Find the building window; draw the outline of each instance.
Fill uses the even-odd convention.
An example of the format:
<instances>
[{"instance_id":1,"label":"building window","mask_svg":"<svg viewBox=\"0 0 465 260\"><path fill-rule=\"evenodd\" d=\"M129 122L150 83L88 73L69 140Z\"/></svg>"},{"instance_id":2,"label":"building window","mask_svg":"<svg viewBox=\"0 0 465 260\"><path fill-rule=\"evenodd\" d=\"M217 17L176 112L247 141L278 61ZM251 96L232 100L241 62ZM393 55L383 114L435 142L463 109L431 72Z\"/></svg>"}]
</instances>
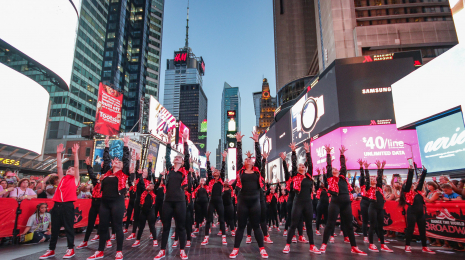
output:
<instances>
[{"instance_id":1,"label":"building window","mask_svg":"<svg viewBox=\"0 0 465 260\"><path fill-rule=\"evenodd\" d=\"M112 65L112 61L111 60L109 61L105 61L104 63L104 67L111 67Z\"/></svg>"},{"instance_id":2,"label":"building window","mask_svg":"<svg viewBox=\"0 0 465 260\"><path fill-rule=\"evenodd\" d=\"M111 32L107 34L107 38L110 39L114 39L115 37L115 33L113 32Z\"/></svg>"},{"instance_id":3,"label":"building window","mask_svg":"<svg viewBox=\"0 0 465 260\"><path fill-rule=\"evenodd\" d=\"M114 42L107 42L107 47L111 48L114 47Z\"/></svg>"},{"instance_id":4,"label":"building window","mask_svg":"<svg viewBox=\"0 0 465 260\"><path fill-rule=\"evenodd\" d=\"M84 156L90 156L91 149L92 148L88 147L86 149L86 155Z\"/></svg>"}]
</instances>

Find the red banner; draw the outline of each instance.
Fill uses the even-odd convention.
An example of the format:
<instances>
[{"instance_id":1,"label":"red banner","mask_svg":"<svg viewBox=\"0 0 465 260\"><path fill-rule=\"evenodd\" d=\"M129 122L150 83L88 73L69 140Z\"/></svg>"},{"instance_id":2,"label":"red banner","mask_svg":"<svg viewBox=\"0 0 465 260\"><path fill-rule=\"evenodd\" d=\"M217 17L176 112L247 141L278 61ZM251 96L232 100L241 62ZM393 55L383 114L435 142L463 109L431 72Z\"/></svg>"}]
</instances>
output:
<instances>
[{"instance_id":1,"label":"red banner","mask_svg":"<svg viewBox=\"0 0 465 260\"><path fill-rule=\"evenodd\" d=\"M11 237L13 232L15 221L16 214L16 210L18 205L16 200L11 198L0 198L0 238L5 237Z\"/></svg>"},{"instance_id":2,"label":"red banner","mask_svg":"<svg viewBox=\"0 0 465 260\"><path fill-rule=\"evenodd\" d=\"M110 87L100 82L99 87L99 91L97 107L95 126L95 132L104 135L115 135L119 133L121 120L121 111L123 98L122 94Z\"/></svg>"}]
</instances>

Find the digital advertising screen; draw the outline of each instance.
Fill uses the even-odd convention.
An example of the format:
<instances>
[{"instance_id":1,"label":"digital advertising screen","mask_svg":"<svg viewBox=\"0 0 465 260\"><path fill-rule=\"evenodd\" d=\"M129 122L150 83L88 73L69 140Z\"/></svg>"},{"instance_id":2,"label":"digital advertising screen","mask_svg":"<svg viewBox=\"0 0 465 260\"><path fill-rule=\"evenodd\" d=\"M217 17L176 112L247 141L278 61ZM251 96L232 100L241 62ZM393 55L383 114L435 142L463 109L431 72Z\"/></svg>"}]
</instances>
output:
<instances>
[{"instance_id":1,"label":"digital advertising screen","mask_svg":"<svg viewBox=\"0 0 465 260\"><path fill-rule=\"evenodd\" d=\"M199 157L200 159L200 168L202 169L206 169L206 163L207 159L206 161L206 156L201 156Z\"/></svg>"},{"instance_id":2,"label":"digital advertising screen","mask_svg":"<svg viewBox=\"0 0 465 260\"><path fill-rule=\"evenodd\" d=\"M228 148L227 163L227 176L229 180L236 179L236 171L237 173L236 164L236 148Z\"/></svg>"},{"instance_id":3,"label":"digital advertising screen","mask_svg":"<svg viewBox=\"0 0 465 260\"><path fill-rule=\"evenodd\" d=\"M278 155L278 157L280 152L286 152L290 151L289 145L292 141L292 134L290 120L290 113L286 113L279 121L275 123L273 127L275 128L276 134L275 150Z\"/></svg>"},{"instance_id":4,"label":"digital advertising screen","mask_svg":"<svg viewBox=\"0 0 465 260\"><path fill-rule=\"evenodd\" d=\"M101 173L101 165L103 161L103 155L105 147L105 139L97 139L94 145L93 162L93 166L94 172L104 174L106 173ZM110 159L118 158L121 161L123 157L123 153L124 143L122 139L110 139L109 146L109 151ZM141 145L131 140L130 140L128 144L130 155L130 171L132 172L136 165L136 159L137 155L141 156Z\"/></svg>"},{"instance_id":5,"label":"digital advertising screen","mask_svg":"<svg viewBox=\"0 0 465 260\"><path fill-rule=\"evenodd\" d=\"M154 173L155 177L159 177L162 172L164 171L165 167L166 159L165 161L166 151L166 145L162 144L160 144L158 148L158 154Z\"/></svg>"},{"instance_id":6,"label":"digital advertising screen","mask_svg":"<svg viewBox=\"0 0 465 260\"><path fill-rule=\"evenodd\" d=\"M147 156L150 155L154 156L153 157L152 164L152 172L154 172L156 165L158 155L159 143L154 140L150 140L149 143L148 147ZM148 161L147 163L147 168L148 166Z\"/></svg>"},{"instance_id":7,"label":"digital advertising screen","mask_svg":"<svg viewBox=\"0 0 465 260\"><path fill-rule=\"evenodd\" d=\"M319 168L321 169L327 167L327 153L325 149L325 145L330 145L330 147L334 149L331 150L331 157L334 161L332 163L332 168L340 169L340 154L339 149L341 146L341 131L339 128L315 139L311 143L311 153L314 171L313 174L317 175L316 169Z\"/></svg>"},{"instance_id":8,"label":"digital advertising screen","mask_svg":"<svg viewBox=\"0 0 465 260\"><path fill-rule=\"evenodd\" d=\"M188 138L189 141L190 132L189 128L182 123L182 121L179 121L178 124L179 130L178 135L178 139L177 150L181 152L182 153L184 153L184 145L183 145L185 141L183 138L183 134L187 132Z\"/></svg>"},{"instance_id":9,"label":"digital advertising screen","mask_svg":"<svg viewBox=\"0 0 465 260\"><path fill-rule=\"evenodd\" d=\"M42 154L49 109L50 96L47 90L27 76L0 63L0 87L2 95L2 99L0 106L2 112L2 127L0 127L0 143L28 150L38 154Z\"/></svg>"},{"instance_id":10,"label":"digital advertising screen","mask_svg":"<svg viewBox=\"0 0 465 260\"><path fill-rule=\"evenodd\" d=\"M430 173L460 169L465 168L465 130L462 112L458 112L425 124L421 125L416 128L420 146L421 158L423 163Z\"/></svg>"},{"instance_id":11,"label":"digital advertising screen","mask_svg":"<svg viewBox=\"0 0 465 260\"><path fill-rule=\"evenodd\" d=\"M298 144L310 138L339 123L338 98L337 92L335 68L332 68L323 75L320 78L317 84L312 88L308 85L306 95L302 96L290 110L290 119L292 130L292 142Z\"/></svg>"},{"instance_id":12,"label":"digital advertising screen","mask_svg":"<svg viewBox=\"0 0 465 260\"><path fill-rule=\"evenodd\" d=\"M344 127L340 128L342 143L348 150L345 154L349 159L346 163L348 169L360 169L357 159L362 159L371 163L369 169L378 169L374 162L377 160L381 161L386 160L385 169L391 169L408 168L409 164L408 159L412 159L421 168L422 162L420 155L416 130L398 130L394 123L389 125L358 126L350 127ZM339 157L339 149L337 153Z\"/></svg>"},{"instance_id":13,"label":"digital advertising screen","mask_svg":"<svg viewBox=\"0 0 465 260\"><path fill-rule=\"evenodd\" d=\"M166 108L164 108L152 95L150 100L149 117L149 130L153 136L165 142L167 141L167 133L175 129L176 125L176 118L170 114Z\"/></svg>"},{"instance_id":14,"label":"digital advertising screen","mask_svg":"<svg viewBox=\"0 0 465 260\"><path fill-rule=\"evenodd\" d=\"M283 174L281 158L278 158L268 163L266 169L267 169L266 176L267 180L270 180L272 184L273 183L278 183L282 181L284 181L284 176Z\"/></svg>"},{"instance_id":15,"label":"digital advertising screen","mask_svg":"<svg viewBox=\"0 0 465 260\"><path fill-rule=\"evenodd\" d=\"M99 91L95 123L95 127L94 128L95 132L104 135L116 135L119 133L121 121L121 111L123 98L123 94L104 84L100 82L99 87Z\"/></svg>"},{"instance_id":16,"label":"digital advertising screen","mask_svg":"<svg viewBox=\"0 0 465 260\"><path fill-rule=\"evenodd\" d=\"M412 57L407 58L352 64L340 65L336 66L337 90L340 120L342 126L350 126L376 124L395 124L395 119L393 105L393 100L391 90L391 85L415 70Z\"/></svg>"}]
</instances>

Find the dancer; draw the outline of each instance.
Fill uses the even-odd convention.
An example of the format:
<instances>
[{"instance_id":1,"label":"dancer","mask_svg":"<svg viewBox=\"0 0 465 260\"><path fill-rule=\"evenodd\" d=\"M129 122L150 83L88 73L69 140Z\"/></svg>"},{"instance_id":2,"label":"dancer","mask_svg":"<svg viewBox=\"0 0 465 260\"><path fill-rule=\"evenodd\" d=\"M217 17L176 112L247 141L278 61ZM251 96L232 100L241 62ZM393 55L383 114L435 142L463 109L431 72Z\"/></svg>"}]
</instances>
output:
<instances>
[{"instance_id":1,"label":"dancer","mask_svg":"<svg viewBox=\"0 0 465 260\"><path fill-rule=\"evenodd\" d=\"M137 185L134 181L138 181L142 172L139 171L140 163L140 157L138 153L136 156L136 165L134 171L134 173L131 173L129 179L128 177L129 193L129 197L126 216L127 216L125 227L123 230L124 235L128 232L129 225L131 221L131 217L133 217L133 231L129 237L127 237L132 239L135 238L136 224L137 226L135 219L138 218L139 213L136 214L134 208L135 208L136 199L137 195ZM134 213L134 218L133 215L133 211ZM139 208L137 205L136 207Z\"/></svg>"},{"instance_id":2,"label":"dancer","mask_svg":"<svg viewBox=\"0 0 465 260\"><path fill-rule=\"evenodd\" d=\"M331 148L330 145L325 145L325 149L327 153L327 175L332 174L332 177L326 179L329 191L331 195L331 199L328 210L328 221L323 234L323 243L320 249L321 253L325 253L329 237L334 231L335 224L338 216L340 213L341 220L346 225L351 246L351 252L360 255L368 255L357 247L352 226L352 220L353 218L351 204L351 194L352 188L346 178L347 173L344 152L348 150L342 145L340 149L340 158L341 168L339 172L337 169L332 168Z\"/></svg>"},{"instance_id":3,"label":"dancer","mask_svg":"<svg viewBox=\"0 0 465 260\"><path fill-rule=\"evenodd\" d=\"M314 244L312 227L313 217L312 192L314 186L312 172L313 174L313 166L310 151L310 145L304 141L304 148L306 152L306 161L307 169L303 163L299 163L296 167L296 147L295 143L291 143L290 145L292 152L292 170L297 173L293 173L294 177L292 179L294 189L296 193L291 215L291 225L287 239L287 243L282 253L289 253L291 241L297 227L302 217L304 218L306 224L308 239L309 239L310 247L309 252L317 254L322 254Z\"/></svg>"},{"instance_id":4,"label":"dancer","mask_svg":"<svg viewBox=\"0 0 465 260\"><path fill-rule=\"evenodd\" d=\"M318 200L317 207L316 225L316 229L315 233L317 236L321 236L321 234L319 230L321 225L321 224L325 224L326 227L327 223L328 215L329 200L329 196L327 187L326 174L325 170L324 169L320 170L318 167L317 171L318 175L317 179L317 183L316 187L318 187L317 193L316 196ZM320 182L320 178L323 178L323 182ZM319 175L321 171L322 175Z\"/></svg>"},{"instance_id":5,"label":"dancer","mask_svg":"<svg viewBox=\"0 0 465 260\"><path fill-rule=\"evenodd\" d=\"M124 144L122 162L117 157L112 160L112 169L108 170L101 178L102 199L99 211L99 220L100 237L98 250L90 257L86 260L91 260L103 258L104 256L105 243L109 238L109 234L108 230L110 226L110 218L114 228L115 228L117 244L116 260L122 260L123 258L122 247L124 238L123 229L123 218L125 210L125 204L126 184L129 174L129 167L130 163L128 143L130 138L126 135L123 140Z\"/></svg>"},{"instance_id":6,"label":"dancer","mask_svg":"<svg viewBox=\"0 0 465 260\"><path fill-rule=\"evenodd\" d=\"M362 231L364 239L364 243L369 243L368 236L368 225L369 219L368 210L370 203L367 192L367 187L366 183L370 182L369 177L370 176L365 176L363 166L364 162L360 158L357 162L359 163L360 167L360 176L359 180L361 193L362 198L360 204L361 209L362 225ZM368 169L365 170L368 171Z\"/></svg>"},{"instance_id":7,"label":"dancer","mask_svg":"<svg viewBox=\"0 0 465 260\"><path fill-rule=\"evenodd\" d=\"M195 189L193 193L195 198L195 216L196 226L194 231L194 235L195 234L199 233L200 224L207 218L207 214L209 197L206 185L205 184L205 179L199 177L198 175L198 180L199 184Z\"/></svg>"},{"instance_id":8,"label":"dancer","mask_svg":"<svg viewBox=\"0 0 465 260\"><path fill-rule=\"evenodd\" d=\"M166 177L165 182L166 189L162 212L162 220L163 226L161 250L154 259L160 259L165 257L165 252L171 226L171 219L174 217L176 228L180 241L180 256L182 260L189 259L184 249L186 244L186 232L185 228L186 214L186 207L184 187L191 184L190 183L187 176L190 168L189 157L189 150L187 142L189 133L183 132L184 148L184 158L180 155L175 156L172 166L170 161L171 145L171 133L168 134L168 138L166 152L166 167L169 171Z\"/></svg>"},{"instance_id":9,"label":"dancer","mask_svg":"<svg viewBox=\"0 0 465 260\"><path fill-rule=\"evenodd\" d=\"M225 161L227 154L226 150L222 154L222 166L221 171L216 170L218 169L213 169L213 174L210 165L209 157L211 153L207 151L206 153L207 163L207 181L208 185L207 187L208 191L211 196L208 206L207 221L205 231L205 235L204 239L201 244L203 247L209 243L209 238L210 226L213 221L213 215L215 211L218 215L218 220L220 224L220 233L217 235L222 235L222 244L227 246L224 217L224 208L222 196L224 183L225 173Z\"/></svg>"},{"instance_id":10,"label":"dancer","mask_svg":"<svg viewBox=\"0 0 465 260\"><path fill-rule=\"evenodd\" d=\"M297 171L296 169L292 168L292 177L289 171L288 166L286 162L286 156L284 153L280 153L280 157L282 158L283 162L283 167L285 175L286 185L286 189L289 193L287 204L287 217L284 231L283 236L286 237L288 236L288 227L290 226L291 222L293 203L295 195L294 185L293 184L293 179L294 175ZM298 232L299 236L299 241L294 235L292 238L292 243L297 243L298 241L301 243L308 243L308 241L304 238L303 233L303 220L301 219L297 227ZM294 159L291 153L291 160L297 160L296 154Z\"/></svg>"},{"instance_id":11,"label":"dancer","mask_svg":"<svg viewBox=\"0 0 465 260\"><path fill-rule=\"evenodd\" d=\"M285 189L281 187L281 184L277 184L280 186L280 191L279 200L278 198L279 205L278 205L280 210L279 213L279 219L280 223L284 221L286 221L285 220L287 216L287 204L288 196Z\"/></svg>"},{"instance_id":12,"label":"dancer","mask_svg":"<svg viewBox=\"0 0 465 260\"><path fill-rule=\"evenodd\" d=\"M405 252L411 253L411 247L410 245L415 226L417 224L422 245L422 252L426 253L435 254L435 252L427 247L426 232L425 206L425 202L421 193L426 175L427 169L423 165L423 170L419 180L416 186L412 185L414 170L413 166L410 166L408 173L407 179L406 183L402 189L403 192L400 199L399 204L403 208L407 203L407 217L406 240Z\"/></svg>"},{"instance_id":13,"label":"dancer","mask_svg":"<svg viewBox=\"0 0 465 260\"><path fill-rule=\"evenodd\" d=\"M274 242L270 239L270 235L268 234L267 225L267 206L265 192L268 188L269 191L269 185L265 183L263 178L260 179L260 180L262 187L259 191L260 193L260 227L263 233L264 237L264 242L270 244ZM263 157L260 172L262 176L266 176L265 170L267 157L268 157L268 153L263 153ZM252 239L251 235L252 231L252 224L251 226L250 221L249 219L247 226L247 236L246 243L248 244L252 243ZM245 154L251 159L252 155L249 151Z\"/></svg>"},{"instance_id":14,"label":"dancer","mask_svg":"<svg viewBox=\"0 0 465 260\"><path fill-rule=\"evenodd\" d=\"M262 258L269 258L264 247L264 241L263 234L260 228L260 190L263 186L263 182L259 180L265 176L260 172L261 164L261 156L260 147L258 141L259 136L256 132L252 132L255 145L255 165L250 158L246 158L243 165L242 160L242 138L241 131L236 134L237 145L236 164L236 169L239 169L236 177L237 185L235 185L239 188L237 210L238 227L236 232L234 248L229 257L232 258L236 258L239 252L239 248L243 237L244 230L246 226L248 217L254 231L255 237L259 246L260 252Z\"/></svg>"},{"instance_id":15,"label":"dancer","mask_svg":"<svg viewBox=\"0 0 465 260\"><path fill-rule=\"evenodd\" d=\"M184 186L184 191L186 203L186 219L185 223L186 235L187 238L185 247L191 247L191 238L196 236L192 234L192 228L193 222L192 217L194 213L193 212L193 199L194 199L192 191L192 185ZM174 239L174 243L172 245L173 249L177 247L179 243L179 232L176 231L174 234L175 235ZM194 169L190 168L188 176L188 181L190 184L194 184L194 179L192 175L194 174ZM192 166L193 161L191 157L190 159L190 163Z\"/></svg>"},{"instance_id":16,"label":"dancer","mask_svg":"<svg viewBox=\"0 0 465 260\"><path fill-rule=\"evenodd\" d=\"M94 173L93 169L91 165L91 159L88 157L85 162L87 166L88 175L93 184L92 199L91 207L89 211L88 218L88 224L83 242L75 248L80 249L88 247L88 241L93 230L97 216L98 216L102 197L100 179L99 181L100 176ZM105 140L105 148L103 154L103 161L102 172L107 172L110 168L110 161L111 163L109 152L109 140L108 136ZM98 241L100 237L99 229L97 229L97 235L90 241Z\"/></svg>"},{"instance_id":17,"label":"dancer","mask_svg":"<svg viewBox=\"0 0 465 260\"><path fill-rule=\"evenodd\" d=\"M139 220L139 228L136 240L131 247L136 247L140 246L140 240L147 221L150 230L153 241L152 243L155 248L158 244L156 230L155 226L156 222L156 218L155 214L154 207L156 200L156 194L153 192L159 187L159 182L156 182L154 177L152 173L152 165L153 155L150 154L147 159L148 163L148 169L143 170L141 175L138 180L136 180L137 189L137 193L140 193L140 213L138 214Z\"/></svg>"},{"instance_id":18,"label":"dancer","mask_svg":"<svg viewBox=\"0 0 465 260\"><path fill-rule=\"evenodd\" d=\"M384 224L384 205L385 201L384 194L382 189L383 173L386 160L381 163L378 159L375 163L378 169L377 173L377 177L370 178L370 185L367 193L369 197L370 201L368 212L370 220L369 237L369 250L375 252L379 252L377 248L373 243L373 234L375 230L377 230L377 234L381 244L381 251L393 253L394 252L385 245L383 228ZM365 163L365 169L367 170L369 165L368 163Z\"/></svg>"},{"instance_id":19,"label":"dancer","mask_svg":"<svg viewBox=\"0 0 465 260\"><path fill-rule=\"evenodd\" d=\"M154 209L156 218L159 217L158 221L161 222L162 210L165 193L165 176L166 176L164 171L163 170L160 174L158 178L159 185L157 189L155 190L156 198Z\"/></svg>"},{"instance_id":20,"label":"dancer","mask_svg":"<svg viewBox=\"0 0 465 260\"><path fill-rule=\"evenodd\" d=\"M268 213L267 215L269 219L268 223L270 232L272 227L276 229L276 231L280 231L279 227L278 214L278 196L279 192L276 192L276 186L270 186L268 182L268 189L266 198L266 202L268 206Z\"/></svg>"},{"instance_id":21,"label":"dancer","mask_svg":"<svg viewBox=\"0 0 465 260\"><path fill-rule=\"evenodd\" d=\"M66 253L63 257L65 259L71 258L75 255L74 248L74 206L73 202L77 200L76 191L80 181L79 174L79 159L78 157L79 145L75 143L72 148L72 152L74 156L74 166L68 168L65 175L63 174L62 155L65 149L62 143L57 146L57 171L59 183L52 200L55 202L54 206L51 212L51 222L52 220L51 237L49 247L45 254L38 259L47 259L55 256L55 249L61 227L64 227L66 234L68 246Z\"/></svg>"},{"instance_id":22,"label":"dancer","mask_svg":"<svg viewBox=\"0 0 465 260\"><path fill-rule=\"evenodd\" d=\"M235 232L234 213L234 208L233 204L234 194L232 190L231 191L231 187L228 183L224 183L224 189L223 196L222 196L224 208L225 222L226 226L229 227L230 232L233 237L235 236Z\"/></svg>"}]
</instances>

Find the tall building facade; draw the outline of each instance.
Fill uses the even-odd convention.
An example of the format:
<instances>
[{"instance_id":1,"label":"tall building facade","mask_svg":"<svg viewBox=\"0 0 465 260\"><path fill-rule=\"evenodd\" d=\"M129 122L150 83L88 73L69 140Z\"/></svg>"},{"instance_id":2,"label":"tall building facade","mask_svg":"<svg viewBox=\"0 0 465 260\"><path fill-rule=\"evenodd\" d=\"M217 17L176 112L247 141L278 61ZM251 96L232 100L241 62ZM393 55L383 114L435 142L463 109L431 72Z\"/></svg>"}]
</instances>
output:
<instances>
[{"instance_id":1,"label":"tall building facade","mask_svg":"<svg viewBox=\"0 0 465 260\"><path fill-rule=\"evenodd\" d=\"M421 50L424 63L443 53L453 46L458 43L455 29L448 1L434 0L429 1L419 0L315 0L314 3L316 16L318 44L319 70L323 70L336 59L368 55L386 54L394 52L417 50Z\"/></svg>"},{"instance_id":2,"label":"tall building facade","mask_svg":"<svg viewBox=\"0 0 465 260\"><path fill-rule=\"evenodd\" d=\"M223 89L221 103L221 142L222 150L227 149L226 142L226 136L228 129L228 124L229 120L227 115L227 111L231 111L231 110L235 111L236 115L236 129L238 132L241 131L241 113L240 109L241 105L241 99L239 89L239 87L232 87L227 83L225 81Z\"/></svg>"},{"instance_id":3,"label":"tall building facade","mask_svg":"<svg viewBox=\"0 0 465 260\"><path fill-rule=\"evenodd\" d=\"M274 35L275 41L275 56L276 88L277 91L289 82L308 75L315 75L318 71L317 31L316 31L314 2L318 0L295 0L291 1L277 0L273 0Z\"/></svg>"},{"instance_id":4,"label":"tall building facade","mask_svg":"<svg viewBox=\"0 0 465 260\"><path fill-rule=\"evenodd\" d=\"M107 23L109 5L109 1L99 0L82 0L76 40L71 84L70 85L70 92L62 91L57 88L51 87L50 92L52 104L50 112L50 121L47 134L47 139L61 139L65 135L77 135L80 127L84 127L86 122L91 122L95 121L96 108L98 93L98 87L101 79Z\"/></svg>"},{"instance_id":5,"label":"tall building facade","mask_svg":"<svg viewBox=\"0 0 465 260\"><path fill-rule=\"evenodd\" d=\"M208 100L203 90L199 84L182 84L180 87L180 102L182 105L179 109L179 120L186 126L190 129L190 140L199 148L200 155L204 155L206 152L207 140L206 133L207 135L206 129L204 133L201 127L202 123L207 121Z\"/></svg>"},{"instance_id":6,"label":"tall building facade","mask_svg":"<svg viewBox=\"0 0 465 260\"><path fill-rule=\"evenodd\" d=\"M110 0L105 46L102 75L102 82L113 87L124 94L121 127L121 131L144 131L148 123L148 116L141 116L148 107L149 96L158 97L159 74L164 1L160 0Z\"/></svg>"},{"instance_id":7,"label":"tall building facade","mask_svg":"<svg viewBox=\"0 0 465 260\"><path fill-rule=\"evenodd\" d=\"M222 146L221 139L219 139L218 143L218 147L216 149L216 164L215 164L217 169L221 169L222 155L222 153L224 150Z\"/></svg>"},{"instance_id":8,"label":"tall building facade","mask_svg":"<svg viewBox=\"0 0 465 260\"><path fill-rule=\"evenodd\" d=\"M257 130L258 133L261 134L265 133L265 132L269 126L273 123L274 119L274 113L276 109L276 97L271 97L269 84L266 78L263 79L262 88L262 92L260 104L260 113L259 124Z\"/></svg>"},{"instance_id":9,"label":"tall building facade","mask_svg":"<svg viewBox=\"0 0 465 260\"><path fill-rule=\"evenodd\" d=\"M261 100L262 92L254 92L253 95L254 110L256 118L256 123L254 124L258 127L259 126L260 112L260 104Z\"/></svg>"}]
</instances>

